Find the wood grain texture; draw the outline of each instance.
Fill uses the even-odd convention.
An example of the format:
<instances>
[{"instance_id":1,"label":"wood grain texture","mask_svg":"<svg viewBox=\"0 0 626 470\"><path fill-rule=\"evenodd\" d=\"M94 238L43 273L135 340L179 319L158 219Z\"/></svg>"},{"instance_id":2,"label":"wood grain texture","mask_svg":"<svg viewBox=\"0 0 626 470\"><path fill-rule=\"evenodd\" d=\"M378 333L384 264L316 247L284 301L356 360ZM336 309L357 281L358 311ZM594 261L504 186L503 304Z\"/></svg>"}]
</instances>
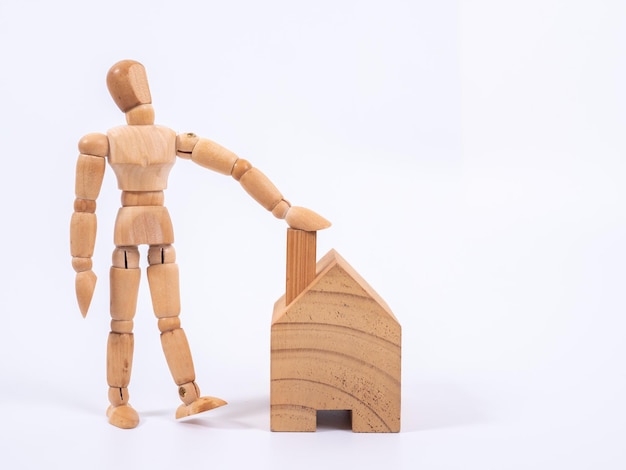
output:
<instances>
[{"instance_id":1,"label":"wood grain texture","mask_svg":"<svg viewBox=\"0 0 626 470\"><path fill-rule=\"evenodd\" d=\"M295 206L290 206L284 216L285 220L290 227L296 229L308 231L318 231L330 227L331 223L326 219L312 210L303 207Z\"/></svg>"},{"instance_id":2,"label":"wood grain texture","mask_svg":"<svg viewBox=\"0 0 626 470\"><path fill-rule=\"evenodd\" d=\"M164 205L164 191L123 191L121 197L122 206L160 206Z\"/></svg>"},{"instance_id":3,"label":"wood grain texture","mask_svg":"<svg viewBox=\"0 0 626 470\"><path fill-rule=\"evenodd\" d=\"M109 91L112 97L120 109L125 112L139 105L151 103L151 96L146 72L144 66L139 62L132 60L122 60L113 65L108 72L106 80Z\"/></svg>"},{"instance_id":4,"label":"wood grain texture","mask_svg":"<svg viewBox=\"0 0 626 470\"><path fill-rule=\"evenodd\" d=\"M161 318L179 316L181 307L180 300L179 271L178 265L173 262L168 264L153 264L147 268L147 274L154 312L157 318Z\"/></svg>"},{"instance_id":5,"label":"wood grain texture","mask_svg":"<svg viewBox=\"0 0 626 470\"><path fill-rule=\"evenodd\" d=\"M183 329L179 328L161 334L161 340L162 346L167 362L169 369L176 384L181 385L186 383L195 381L195 373L194 366L187 338Z\"/></svg>"},{"instance_id":6,"label":"wood grain texture","mask_svg":"<svg viewBox=\"0 0 626 470\"><path fill-rule=\"evenodd\" d=\"M141 273L139 268L129 269L110 267L110 315L113 320L126 321L133 320L136 311Z\"/></svg>"},{"instance_id":7,"label":"wood grain texture","mask_svg":"<svg viewBox=\"0 0 626 470\"><path fill-rule=\"evenodd\" d=\"M110 332L108 337L107 352L107 380L109 387L118 388L127 388L129 384L131 375L134 344L134 338L133 334L123 334Z\"/></svg>"},{"instance_id":8,"label":"wood grain texture","mask_svg":"<svg viewBox=\"0 0 626 470\"><path fill-rule=\"evenodd\" d=\"M316 247L317 233L288 228L287 234L286 275L286 305L290 304L315 278L316 268Z\"/></svg>"},{"instance_id":9,"label":"wood grain texture","mask_svg":"<svg viewBox=\"0 0 626 470\"><path fill-rule=\"evenodd\" d=\"M191 155L191 160L204 168L210 169L224 175L230 175L235 164L238 159L236 154L215 142L205 138L200 138L193 148Z\"/></svg>"},{"instance_id":10,"label":"wood grain texture","mask_svg":"<svg viewBox=\"0 0 626 470\"><path fill-rule=\"evenodd\" d=\"M176 135L174 131L166 127L153 125L143 125L141 126L120 126L110 129L107 133L110 148L108 161L117 178L119 189L129 191L157 191L166 189L169 173L176 160Z\"/></svg>"},{"instance_id":11,"label":"wood grain texture","mask_svg":"<svg viewBox=\"0 0 626 470\"><path fill-rule=\"evenodd\" d=\"M287 306L284 296L276 302L271 330L271 429L275 431L314 431L316 427L316 410L352 410L352 429L356 432L398 432L400 427L401 361L401 327L386 303L348 263L332 250L317 263L316 277L302 293Z\"/></svg>"},{"instance_id":12,"label":"wood grain texture","mask_svg":"<svg viewBox=\"0 0 626 470\"><path fill-rule=\"evenodd\" d=\"M75 191L76 198L91 200L97 200L103 180L105 170L106 162L104 157L95 156L80 154L77 160L76 168Z\"/></svg>"},{"instance_id":13,"label":"wood grain texture","mask_svg":"<svg viewBox=\"0 0 626 470\"><path fill-rule=\"evenodd\" d=\"M154 107L150 104L141 104L129 110L125 113L126 121L128 125L150 125L154 124L155 114Z\"/></svg>"},{"instance_id":14,"label":"wood grain texture","mask_svg":"<svg viewBox=\"0 0 626 470\"><path fill-rule=\"evenodd\" d=\"M95 213L81 212L73 212L70 223L70 252L72 257L87 258L92 258L94 250L97 230L97 219Z\"/></svg>"},{"instance_id":15,"label":"wood grain texture","mask_svg":"<svg viewBox=\"0 0 626 470\"><path fill-rule=\"evenodd\" d=\"M255 167L252 167L242 174L239 180L240 184L249 195L268 211L271 211L283 198L281 193L265 174Z\"/></svg>"},{"instance_id":16,"label":"wood grain texture","mask_svg":"<svg viewBox=\"0 0 626 470\"><path fill-rule=\"evenodd\" d=\"M108 156L109 148L108 139L106 135L101 133L90 133L79 139L78 148L80 153L93 156L104 157Z\"/></svg>"},{"instance_id":17,"label":"wood grain texture","mask_svg":"<svg viewBox=\"0 0 626 470\"><path fill-rule=\"evenodd\" d=\"M136 246L144 244L150 245L171 244L174 242L174 235L171 221L168 210L162 206L127 206L119 209L115 224L114 235L114 242L116 246Z\"/></svg>"}]
</instances>

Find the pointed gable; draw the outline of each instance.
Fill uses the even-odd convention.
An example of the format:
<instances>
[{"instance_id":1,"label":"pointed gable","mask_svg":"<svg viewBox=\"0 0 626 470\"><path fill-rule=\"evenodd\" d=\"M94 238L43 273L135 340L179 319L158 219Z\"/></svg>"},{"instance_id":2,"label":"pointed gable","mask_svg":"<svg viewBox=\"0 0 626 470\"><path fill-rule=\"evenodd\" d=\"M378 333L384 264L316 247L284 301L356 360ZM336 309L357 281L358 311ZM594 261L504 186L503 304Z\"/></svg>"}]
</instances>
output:
<instances>
[{"instance_id":1,"label":"pointed gable","mask_svg":"<svg viewBox=\"0 0 626 470\"><path fill-rule=\"evenodd\" d=\"M372 287L334 250L330 250L317 264L317 273L315 278L307 288L286 307L282 297L277 303L272 324L285 323L318 323L346 327L387 339L395 343L400 343L400 330L398 322L386 303Z\"/></svg>"}]
</instances>

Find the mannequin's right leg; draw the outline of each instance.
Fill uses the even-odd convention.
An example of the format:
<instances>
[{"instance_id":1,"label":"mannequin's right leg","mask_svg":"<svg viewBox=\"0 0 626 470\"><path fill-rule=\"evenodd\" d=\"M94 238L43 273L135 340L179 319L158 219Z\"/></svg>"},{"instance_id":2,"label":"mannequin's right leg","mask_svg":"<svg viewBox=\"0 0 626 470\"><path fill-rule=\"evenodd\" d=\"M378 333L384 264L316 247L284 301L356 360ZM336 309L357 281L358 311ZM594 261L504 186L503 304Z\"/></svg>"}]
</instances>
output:
<instances>
[{"instance_id":1,"label":"mannequin's right leg","mask_svg":"<svg viewBox=\"0 0 626 470\"><path fill-rule=\"evenodd\" d=\"M128 403L129 396L128 389L131 374L134 342L133 332L133 320L136 309L140 276L138 247L134 246L119 246L113 252L113 262L110 272L110 297L111 331L108 338L107 351L107 380L109 387L109 397L110 405L107 412L110 424L121 428L128 429L136 427L140 421L137 413Z\"/></svg>"}]
</instances>

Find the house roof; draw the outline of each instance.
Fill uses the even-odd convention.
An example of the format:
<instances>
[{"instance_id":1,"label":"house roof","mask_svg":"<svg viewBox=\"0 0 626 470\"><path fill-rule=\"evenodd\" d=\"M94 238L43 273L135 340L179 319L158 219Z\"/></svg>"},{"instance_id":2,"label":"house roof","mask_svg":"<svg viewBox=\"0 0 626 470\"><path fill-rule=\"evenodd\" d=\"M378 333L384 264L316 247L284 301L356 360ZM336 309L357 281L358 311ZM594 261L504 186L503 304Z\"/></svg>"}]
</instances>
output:
<instances>
[{"instance_id":1,"label":"house roof","mask_svg":"<svg viewBox=\"0 0 626 470\"><path fill-rule=\"evenodd\" d=\"M377 292L362 278L353 267L332 248L328 253L319 260L316 266L316 277L288 306L284 305L285 300L284 296L276 302L272 323L303 322L315 321L312 317L312 310L308 306L313 303L316 307L313 312L322 312L325 318L336 318L336 324L359 328L356 323L371 322L375 318L382 316L386 317L397 325L398 321L387 304ZM362 318L351 318L355 315L347 315L343 312L352 307L356 307L363 313ZM374 327L373 325L361 325L366 329ZM382 324L380 328L387 329Z\"/></svg>"}]
</instances>

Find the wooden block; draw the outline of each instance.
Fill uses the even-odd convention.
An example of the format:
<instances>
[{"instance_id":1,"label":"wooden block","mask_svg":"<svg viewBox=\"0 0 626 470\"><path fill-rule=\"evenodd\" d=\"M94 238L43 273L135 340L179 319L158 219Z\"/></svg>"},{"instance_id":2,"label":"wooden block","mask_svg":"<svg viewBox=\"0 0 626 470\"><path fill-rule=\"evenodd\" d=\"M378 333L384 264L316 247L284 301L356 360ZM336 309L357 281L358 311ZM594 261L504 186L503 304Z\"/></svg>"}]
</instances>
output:
<instances>
[{"instance_id":1,"label":"wooden block","mask_svg":"<svg viewBox=\"0 0 626 470\"><path fill-rule=\"evenodd\" d=\"M352 428L354 432L398 432L400 427L401 363L401 327L386 303L348 263L332 250L318 262L314 280L289 304L284 296L276 302L271 329L271 429L285 431L311 431L311 410L352 410Z\"/></svg>"},{"instance_id":2,"label":"wooden block","mask_svg":"<svg viewBox=\"0 0 626 470\"><path fill-rule=\"evenodd\" d=\"M288 228L287 231L286 280L286 303L288 304L302 292L313 280L315 276L316 266L316 232L310 232Z\"/></svg>"},{"instance_id":3,"label":"wooden block","mask_svg":"<svg viewBox=\"0 0 626 470\"><path fill-rule=\"evenodd\" d=\"M271 407L270 421L271 425L271 431L280 432L316 432L317 410L314 408L303 406L290 404L286 405L274 404Z\"/></svg>"}]
</instances>

